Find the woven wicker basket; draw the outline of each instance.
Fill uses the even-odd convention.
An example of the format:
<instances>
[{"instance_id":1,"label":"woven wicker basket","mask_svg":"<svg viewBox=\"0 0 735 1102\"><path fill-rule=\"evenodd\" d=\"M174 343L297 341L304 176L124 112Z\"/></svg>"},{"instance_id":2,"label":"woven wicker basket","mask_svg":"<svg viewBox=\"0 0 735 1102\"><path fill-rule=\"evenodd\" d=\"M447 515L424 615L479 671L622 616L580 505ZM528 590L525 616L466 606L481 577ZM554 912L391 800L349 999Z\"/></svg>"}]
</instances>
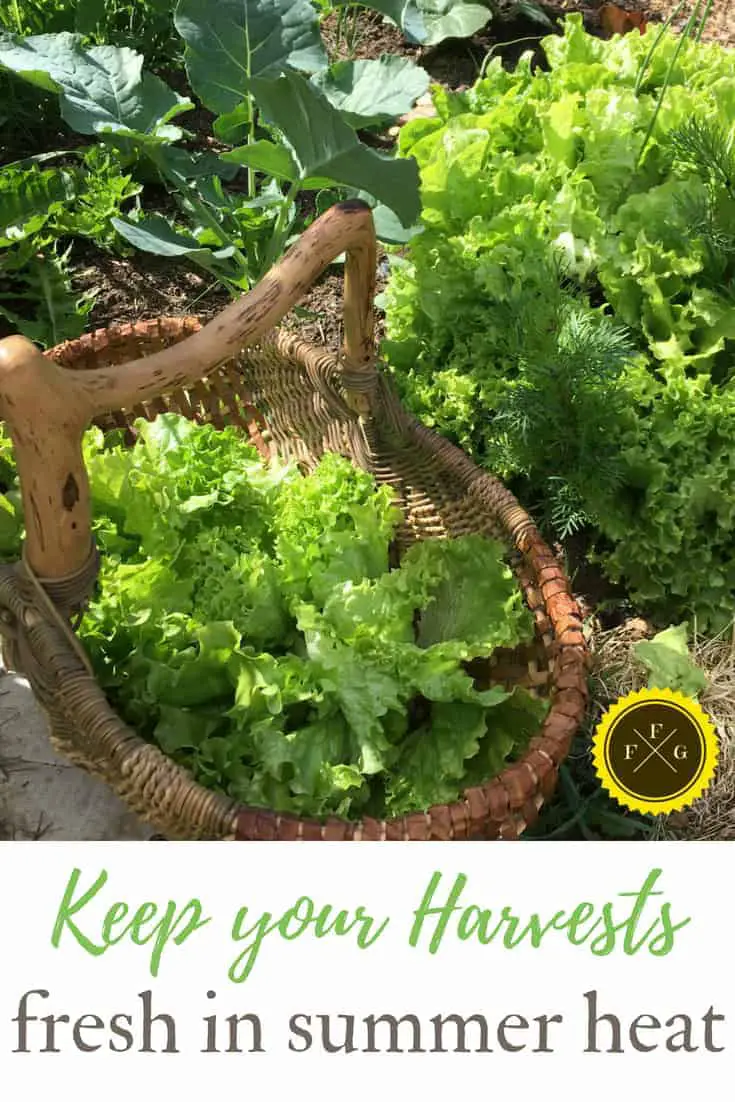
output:
<instances>
[{"instance_id":1,"label":"woven wicker basket","mask_svg":"<svg viewBox=\"0 0 735 1102\"><path fill-rule=\"evenodd\" d=\"M338 204L318 220L258 286L204 327L194 318L163 319L101 330L43 353L19 336L0 341L0 413L13 437L27 522L23 559L0 572L0 620L6 665L25 674L49 719L52 742L61 754L104 780L143 818L169 838L272 840L426 840L518 838L553 791L559 766L585 712L587 655L580 616L561 568L525 511L500 483L475 467L464 454L408 416L375 364L372 306L376 260L372 215L361 202ZM397 490L405 517L398 547L429 537L483 533L503 540L536 621L536 643L513 652L496 654L483 674L488 684L523 685L552 700L544 725L523 758L483 786L468 790L461 801L385 822L309 821L242 806L197 784L189 774L127 727L110 708L71 625L93 590L99 565L91 534L88 484L81 453L81 434L92 421L103 428L129 426L136 417L152 418L168 409L199 421L242 426L263 455L291 457L310 470L325 450L338 451ZM345 251L344 351L339 358L274 327L309 288L331 260Z\"/></svg>"}]
</instances>

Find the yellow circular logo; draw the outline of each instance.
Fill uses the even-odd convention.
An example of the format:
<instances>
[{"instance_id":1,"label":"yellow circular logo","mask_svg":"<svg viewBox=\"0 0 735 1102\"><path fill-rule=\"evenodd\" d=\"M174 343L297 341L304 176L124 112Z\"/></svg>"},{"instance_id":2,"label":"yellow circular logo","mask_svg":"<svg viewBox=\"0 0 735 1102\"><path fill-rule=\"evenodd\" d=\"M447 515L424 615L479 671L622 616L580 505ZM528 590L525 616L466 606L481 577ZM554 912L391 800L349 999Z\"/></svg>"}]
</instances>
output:
<instances>
[{"instance_id":1,"label":"yellow circular logo","mask_svg":"<svg viewBox=\"0 0 735 1102\"><path fill-rule=\"evenodd\" d=\"M690 805L704 793L714 778L719 756L719 742L713 723L696 700L668 689L643 689L618 700L604 715L593 737L593 763L603 786L622 806L646 814L662 814L678 811Z\"/></svg>"}]
</instances>

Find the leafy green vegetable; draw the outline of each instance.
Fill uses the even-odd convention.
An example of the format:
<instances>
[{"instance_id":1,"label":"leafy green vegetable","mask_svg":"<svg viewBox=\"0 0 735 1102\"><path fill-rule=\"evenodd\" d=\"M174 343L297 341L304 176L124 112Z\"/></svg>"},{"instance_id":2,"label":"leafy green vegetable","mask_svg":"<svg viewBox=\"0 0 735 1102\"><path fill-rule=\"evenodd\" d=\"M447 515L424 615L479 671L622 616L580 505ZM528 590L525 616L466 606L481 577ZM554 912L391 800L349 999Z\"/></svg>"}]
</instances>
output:
<instances>
[{"instance_id":1,"label":"leafy green vegetable","mask_svg":"<svg viewBox=\"0 0 735 1102\"><path fill-rule=\"evenodd\" d=\"M142 72L142 58L131 50L102 46L84 50L79 36L64 32L21 39L11 35L0 35L0 65L35 86L58 95L63 118L81 133L102 135L111 143L45 155L37 160L66 159L65 167L43 169L32 159L5 166L0 181L0 247L3 251L0 279L0 315L26 336L45 347L82 334L94 293L82 294L73 288L69 259L71 238L87 237L106 250L123 243L113 223L128 201L143 189L125 169L120 155L131 148L145 151L182 136L183 131L169 125L170 118L193 105L168 89L158 78Z\"/></svg>"},{"instance_id":2,"label":"leafy green vegetable","mask_svg":"<svg viewBox=\"0 0 735 1102\"><path fill-rule=\"evenodd\" d=\"M36 164L17 163L5 166L0 181L0 248L6 248L33 237L38 247L53 239L69 235L91 238L101 245L109 245L114 237L110 227L110 216L119 210L124 202L140 192L141 187L123 172L113 152L101 146L90 146L79 159L80 165L62 169L42 169Z\"/></svg>"},{"instance_id":3,"label":"leafy green vegetable","mask_svg":"<svg viewBox=\"0 0 735 1102\"><path fill-rule=\"evenodd\" d=\"M81 36L64 32L22 38L12 35L0 35L0 64L25 80L45 90L59 93L62 116L72 128L83 134L96 134L113 131L126 135L134 134L151 139L169 139L180 136L181 130L168 125L175 116L193 107L191 101L173 92L157 76L142 71L143 56L126 47L100 46L83 49Z\"/></svg>"},{"instance_id":4,"label":"leafy green vegetable","mask_svg":"<svg viewBox=\"0 0 735 1102\"><path fill-rule=\"evenodd\" d=\"M145 251L168 257L186 257L207 267L211 266L212 262L227 259L234 254L234 246L225 246L221 249L213 250L203 246L195 236L178 231L161 215L153 214L132 220L113 218L111 222L120 235L133 245Z\"/></svg>"},{"instance_id":5,"label":"leafy green vegetable","mask_svg":"<svg viewBox=\"0 0 735 1102\"><path fill-rule=\"evenodd\" d=\"M426 46L433 46L450 37L460 38L469 37L484 27L492 17L491 7L487 4L469 3L464 0L370 0L370 7L386 15L401 28L408 39Z\"/></svg>"},{"instance_id":6,"label":"leafy green vegetable","mask_svg":"<svg viewBox=\"0 0 735 1102\"><path fill-rule=\"evenodd\" d=\"M76 338L84 331L85 321L92 305L92 295L76 292L72 284L69 260L69 248L63 249L56 241L30 236L12 248L3 250L0 272L0 316L8 320L14 328L42 346L49 347L68 339Z\"/></svg>"},{"instance_id":7,"label":"leafy green vegetable","mask_svg":"<svg viewBox=\"0 0 735 1102\"><path fill-rule=\"evenodd\" d=\"M420 209L418 193L418 175L415 163L380 154L361 143L352 128L310 82L293 71L274 80L257 79L250 81L254 94L266 120L284 135L298 168L298 181L302 186L313 187L315 182L340 184L357 189L364 188L377 200L393 209L406 227L418 220Z\"/></svg>"},{"instance_id":8,"label":"leafy green vegetable","mask_svg":"<svg viewBox=\"0 0 735 1102\"><path fill-rule=\"evenodd\" d=\"M40 231L51 217L63 209L64 203L71 201L75 195L77 183L74 175L68 171L56 169L42 170L36 166L26 169L21 169L11 165L5 167L0 178L0 247L5 247Z\"/></svg>"},{"instance_id":9,"label":"leafy green vegetable","mask_svg":"<svg viewBox=\"0 0 735 1102\"><path fill-rule=\"evenodd\" d=\"M276 503L276 528L275 549L281 565L282 584L293 594L322 606L333 589L346 583L381 577L388 571L388 547L401 517L386 486L375 491L372 477L358 470L348 472L346 461L331 452L320 462L319 477L302 481L291 480L284 485Z\"/></svg>"},{"instance_id":10,"label":"leafy green vegetable","mask_svg":"<svg viewBox=\"0 0 735 1102\"><path fill-rule=\"evenodd\" d=\"M468 783L483 783L520 752L541 723L547 706L523 690L477 686L466 661L531 638L534 624L499 544L479 536L420 542L406 553L399 569L389 570L389 549L401 517L391 490L330 452L306 478L292 465L264 467L253 448L232 428L222 432L167 414L136 424L137 444L126 450L94 429L84 439L98 543L104 555L99 589L79 628L101 685L124 718L207 785L248 803L313 815L398 814L457 797ZM19 521L13 497L17 490L10 452L0 436L0 476L4 470L9 493L0 500L0 551L18 541Z\"/></svg>"},{"instance_id":11,"label":"leafy green vegetable","mask_svg":"<svg viewBox=\"0 0 735 1102\"><path fill-rule=\"evenodd\" d=\"M120 246L121 242L114 225L115 216L124 208L127 202L141 192L143 186L122 170L120 162L114 151L102 145L92 145L84 152L81 171L78 175L76 193L72 202L56 209L53 221L49 228L58 237L80 237L90 239L102 248L111 249Z\"/></svg>"},{"instance_id":12,"label":"leafy green vegetable","mask_svg":"<svg viewBox=\"0 0 735 1102\"><path fill-rule=\"evenodd\" d=\"M634 645L635 656L650 672L648 688L668 688L690 697L697 697L707 686L707 679L704 673L693 661L689 653L687 623L671 626L655 635L651 640L642 640Z\"/></svg>"},{"instance_id":13,"label":"leafy green vegetable","mask_svg":"<svg viewBox=\"0 0 735 1102\"><path fill-rule=\"evenodd\" d=\"M597 539L597 554L611 580L624 584L633 602L667 620L695 616L701 628L719 630L731 619L735 596L735 458L726 429L735 409L735 202L731 179L735 82L729 51L665 32L652 53L658 30L603 40L585 33L581 16L569 16L562 35L544 39L549 71L533 67L528 53L511 73L495 58L472 89L458 94L434 90L437 117L416 119L401 129L400 149L419 164L423 206L420 232L395 262L385 297L387 337L384 348L403 399L417 415L504 479L536 510L543 504L558 536L586 526Z\"/></svg>"},{"instance_id":14,"label":"leafy green vegetable","mask_svg":"<svg viewBox=\"0 0 735 1102\"><path fill-rule=\"evenodd\" d=\"M428 73L408 59L393 55L383 55L377 59L339 62L313 76L312 81L340 113L343 119L356 129L377 126L388 122L406 113L430 86Z\"/></svg>"},{"instance_id":15,"label":"leafy green vegetable","mask_svg":"<svg viewBox=\"0 0 735 1102\"><path fill-rule=\"evenodd\" d=\"M376 225L389 241L400 241L412 232L419 213L417 166L378 153L358 139L355 128L377 125L408 109L427 86L428 76L410 61L393 58L325 69L328 60L319 33L317 14L308 0L227 0L213 9L199 0L179 0L175 23L186 44L186 64L192 87L206 105L220 113L213 126L219 141L247 143L220 156L211 151L193 153L174 144L188 135L172 121L194 105L142 68L142 56L128 47L88 46L85 38L68 30L35 36L0 34L0 67L38 89L57 95L63 120L80 133L100 138L98 182L79 197L74 174L61 171L10 184L15 206L4 211L0 194L0 228L21 236L39 232L63 197L73 200L60 232L90 236L106 247L123 240L143 251L195 264L220 281L233 296L253 286L277 260L307 219L297 201L299 190L317 190L337 200L365 195L377 210ZM141 189L131 187L127 169L168 189L181 213L175 219L144 211L140 205L128 213L120 209L124 200ZM87 29L98 26L103 15L96 0L89 0L79 18ZM30 336L32 324L7 306L4 314ZM247 188L224 189L245 167ZM113 158L121 176L117 187L104 158ZM298 68L314 78L300 77Z\"/></svg>"},{"instance_id":16,"label":"leafy green vegetable","mask_svg":"<svg viewBox=\"0 0 735 1102\"><path fill-rule=\"evenodd\" d=\"M327 59L320 37L316 12L308 0L219 0L214 6L205 0L179 0L175 18L176 28L186 43L185 60L192 88L206 106L220 115L232 111L250 94L252 78L281 75L288 67L313 72L326 67Z\"/></svg>"}]
</instances>

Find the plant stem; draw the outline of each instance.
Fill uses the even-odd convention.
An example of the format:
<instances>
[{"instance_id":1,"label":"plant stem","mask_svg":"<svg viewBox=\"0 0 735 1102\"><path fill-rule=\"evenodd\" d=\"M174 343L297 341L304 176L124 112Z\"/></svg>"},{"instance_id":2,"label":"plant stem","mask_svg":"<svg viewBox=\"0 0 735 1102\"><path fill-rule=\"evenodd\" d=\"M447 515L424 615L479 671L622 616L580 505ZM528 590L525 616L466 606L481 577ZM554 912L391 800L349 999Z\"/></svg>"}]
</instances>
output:
<instances>
[{"instance_id":1,"label":"plant stem","mask_svg":"<svg viewBox=\"0 0 735 1102\"><path fill-rule=\"evenodd\" d=\"M356 3L352 5L352 15L353 15L351 28L349 34L348 48L350 59L354 59L355 53L360 40L358 33L359 18L361 13L361 5Z\"/></svg>"},{"instance_id":2,"label":"plant stem","mask_svg":"<svg viewBox=\"0 0 735 1102\"><path fill-rule=\"evenodd\" d=\"M697 0L695 9L681 33L667 71L664 83L637 159L638 168L642 161L643 155L651 138L675 67L681 52L699 16L703 0Z\"/></svg>"},{"instance_id":3,"label":"plant stem","mask_svg":"<svg viewBox=\"0 0 735 1102\"><path fill-rule=\"evenodd\" d=\"M211 283L193 299L188 302L185 309L186 313L190 313L200 300L207 296L214 288L221 284L221 280L215 277L214 281ZM209 274L214 274L210 272Z\"/></svg>"},{"instance_id":4,"label":"plant stem","mask_svg":"<svg viewBox=\"0 0 735 1102\"><path fill-rule=\"evenodd\" d=\"M44 302L51 326L52 340L53 346L59 342L59 338L55 308L54 303L54 298L51 287L46 268L46 259L45 257L39 261L38 273Z\"/></svg>"},{"instance_id":5,"label":"plant stem","mask_svg":"<svg viewBox=\"0 0 735 1102\"><path fill-rule=\"evenodd\" d=\"M685 0L680 0L677 6L670 14L666 21L662 24L656 37L645 57L639 70L634 87L635 94L639 95L645 73L664 35L671 25L673 21L678 15L684 5Z\"/></svg>"},{"instance_id":6,"label":"plant stem","mask_svg":"<svg viewBox=\"0 0 735 1102\"><path fill-rule=\"evenodd\" d=\"M13 12L15 19L17 28L17 32L19 35L23 35L23 26L21 18L18 0L13 0Z\"/></svg>"},{"instance_id":7,"label":"plant stem","mask_svg":"<svg viewBox=\"0 0 735 1102\"><path fill-rule=\"evenodd\" d=\"M254 145L256 138L255 105L252 95L248 93L247 98L249 117L247 146ZM249 165L247 167L247 193L250 200L255 198L256 192L255 169Z\"/></svg>"},{"instance_id":8,"label":"plant stem","mask_svg":"<svg viewBox=\"0 0 735 1102\"><path fill-rule=\"evenodd\" d=\"M262 275L269 270L282 253L288 226L287 221L289 208L295 200L301 188L301 180L292 182L285 196L280 208L272 236L265 257Z\"/></svg>"},{"instance_id":9,"label":"plant stem","mask_svg":"<svg viewBox=\"0 0 735 1102\"><path fill-rule=\"evenodd\" d=\"M701 43L702 36L712 11L714 0L707 0L707 5L700 24L695 40L697 43Z\"/></svg>"},{"instance_id":10,"label":"plant stem","mask_svg":"<svg viewBox=\"0 0 735 1102\"><path fill-rule=\"evenodd\" d=\"M343 28L345 16L345 10L344 6L339 6L337 13L337 23L335 33L335 59L338 57L343 34Z\"/></svg>"},{"instance_id":11,"label":"plant stem","mask_svg":"<svg viewBox=\"0 0 735 1102\"><path fill-rule=\"evenodd\" d=\"M249 90L246 94L246 100L248 107L248 145L252 145L255 140L254 100ZM249 34L249 23L246 19L245 26L246 74L249 88L249 82L251 78L251 48ZM247 166L247 190L248 198L252 200L255 196L256 191L255 184L255 173L253 167Z\"/></svg>"},{"instance_id":12,"label":"plant stem","mask_svg":"<svg viewBox=\"0 0 735 1102\"><path fill-rule=\"evenodd\" d=\"M540 35L534 36L525 36L508 42L496 43L489 49L484 58L479 71L479 78L483 79L485 75L488 64L494 56L496 51L500 46L505 47L516 45L525 42L540 42L544 36Z\"/></svg>"},{"instance_id":13,"label":"plant stem","mask_svg":"<svg viewBox=\"0 0 735 1102\"><path fill-rule=\"evenodd\" d=\"M168 172L163 164L158 159L152 158L163 178L169 182L177 193L183 193L191 204L199 218L214 232L222 245L233 249L233 258L241 268L242 274L249 278L250 265L246 256L232 240L220 224L207 208L206 204L201 201L197 195L194 188L185 181L178 177L174 174Z\"/></svg>"}]
</instances>

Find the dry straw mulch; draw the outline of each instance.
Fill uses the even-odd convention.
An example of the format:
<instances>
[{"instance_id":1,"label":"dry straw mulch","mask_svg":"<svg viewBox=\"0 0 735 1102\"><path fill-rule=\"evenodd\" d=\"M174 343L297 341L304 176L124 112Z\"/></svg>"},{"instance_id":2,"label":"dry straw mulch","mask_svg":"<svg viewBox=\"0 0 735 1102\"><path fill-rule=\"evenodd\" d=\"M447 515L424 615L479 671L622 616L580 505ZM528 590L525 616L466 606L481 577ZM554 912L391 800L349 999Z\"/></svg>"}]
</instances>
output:
<instances>
[{"instance_id":1,"label":"dry straw mulch","mask_svg":"<svg viewBox=\"0 0 735 1102\"><path fill-rule=\"evenodd\" d=\"M735 840L735 624L732 630L713 639L695 637L691 646L692 658L708 677L708 687L699 699L715 724L720 742L720 762L715 780L707 793L688 810L659 820L653 834L655 840ZM648 673L635 659L634 644L652 633L649 626L641 620L632 620L620 628L595 634L592 639L593 661L593 698L598 712L602 713L612 701L646 686Z\"/></svg>"}]
</instances>

